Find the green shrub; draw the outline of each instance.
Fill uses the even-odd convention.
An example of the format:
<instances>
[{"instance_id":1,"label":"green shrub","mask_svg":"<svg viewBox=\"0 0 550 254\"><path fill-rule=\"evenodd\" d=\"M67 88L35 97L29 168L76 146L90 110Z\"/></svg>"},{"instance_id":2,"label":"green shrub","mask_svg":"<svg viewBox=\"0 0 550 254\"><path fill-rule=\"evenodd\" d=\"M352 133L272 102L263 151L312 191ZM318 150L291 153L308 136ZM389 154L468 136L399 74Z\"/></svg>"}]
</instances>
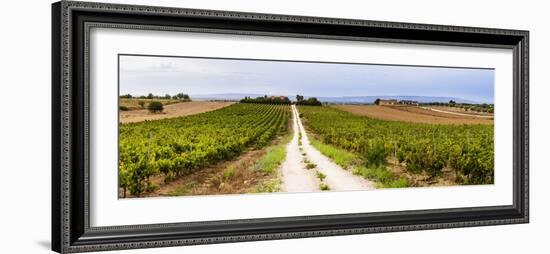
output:
<instances>
[{"instance_id":1,"label":"green shrub","mask_svg":"<svg viewBox=\"0 0 550 254\"><path fill-rule=\"evenodd\" d=\"M162 112L164 108L162 103L158 101L151 101L148 105L148 109L151 113L155 113Z\"/></svg>"}]
</instances>

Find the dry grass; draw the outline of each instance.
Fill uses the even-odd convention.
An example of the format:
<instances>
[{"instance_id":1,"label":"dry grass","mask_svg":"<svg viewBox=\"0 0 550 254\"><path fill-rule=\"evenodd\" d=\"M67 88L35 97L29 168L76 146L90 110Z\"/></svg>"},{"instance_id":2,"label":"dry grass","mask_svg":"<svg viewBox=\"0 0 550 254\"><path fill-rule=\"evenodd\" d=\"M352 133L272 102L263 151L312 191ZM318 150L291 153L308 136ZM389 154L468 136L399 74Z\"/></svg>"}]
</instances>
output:
<instances>
[{"instance_id":1,"label":"dry grass","mask_svg":"<svg viewBox=\"0 0 550 254\"><path fill-rule=\"evenodd\" d=\"M133 110L125 111L119 110L119 121L124 124L125 123L138 122L148 120L156 120L196 114L202 113L222 108L233 104L233 102L220 102L195 101L191 102L184 102L176 103L165 105L162 113L150 113L147 109Z\"/></svg>"},{"instance_id":2,"label":"dry grass","mask_svg":"<svg viewBox=\"0 0 550 254\"><path fill-rule=\"evenodd\" d=\"M492 119L464 116L433 111L415 106L388 106L366 105L335 105L336 108L356 114L383 120L398 121L435 124L494 124Z\"/></svg>"}]
</instances>

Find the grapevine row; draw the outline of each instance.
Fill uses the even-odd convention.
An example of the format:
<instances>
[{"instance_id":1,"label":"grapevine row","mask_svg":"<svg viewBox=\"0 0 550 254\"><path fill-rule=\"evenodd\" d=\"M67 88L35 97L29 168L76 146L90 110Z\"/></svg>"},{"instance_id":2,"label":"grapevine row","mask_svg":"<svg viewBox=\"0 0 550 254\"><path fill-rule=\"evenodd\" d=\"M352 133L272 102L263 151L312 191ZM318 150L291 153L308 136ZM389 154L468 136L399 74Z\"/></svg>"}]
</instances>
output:
<instances>
[{"instance_id":1,"label":"grapevine row","mask_svg":"<svg viewBox=\"0 0 550 254\"><path fill-rule=\"evenodd\" d=\"M493 183L494 167L494 130L493 125L438 125L379 120L357 115L330 107L311 107L303 106L299 108L309 129L319 136L322 142L333 145L358 154L364 158L368 166L376 166L385 165L389 157L393 156L401 163L405 164L407 170L413 173L419 173L423 172L433 176L439 175L444 168L451 168L464 178L460 181L464 184L480 184Z\"/></svg>"},{"instance_id":2,"label":"grapevine row","mask_svg":"<svg viewBox=\"0 0 550 254\"><path fill-rule=\"evenodd\" d=\"M234 158L240 154L249 147L260 148L266 145L281 131L285 131L290 115L289 106L278 105L234 104L228 107L205 113L177 118L126 124L120 124L119 141L119 183L125 194L128 189L132 195L139 195L154 188L149 180L153 175L162 174L168 177L185 175L217 162Z\"/></svg>"}]
</instances>

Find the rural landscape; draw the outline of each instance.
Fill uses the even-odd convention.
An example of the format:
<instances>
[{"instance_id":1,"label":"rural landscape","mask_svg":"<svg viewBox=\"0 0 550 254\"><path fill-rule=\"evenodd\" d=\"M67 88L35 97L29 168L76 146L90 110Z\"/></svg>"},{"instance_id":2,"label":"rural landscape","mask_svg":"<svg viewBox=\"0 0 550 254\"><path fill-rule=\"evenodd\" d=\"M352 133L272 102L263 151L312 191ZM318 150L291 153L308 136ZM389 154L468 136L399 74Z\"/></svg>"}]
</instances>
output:
<instances>
[{"instance_id":1,"label":"rural landscape","mask_svg":"<svg viewBox=\"0 0 550 254\"><path fill-rule=\"evenodd\" d=\"M127 56L121 59L119 109L119 198L288 192L292 193L307 192L368 190L393 188L494 184L494 105L492 101L492 70L427 68L402 66L390 67L363 65L289 62L277 63L266 61ZM374 86L364 74L392 79L410 84L410 88L401 89L382 85ZM315 83L316 71L324 68L331 71ZM188 78L194 85L179 84ZM385 74L398 71L403 75L395 76ZM443 94L435 89L443 86ZM324 82L333 79L340 83ZM416 74L408 77L408 71ZM407 95L395 94L405 91Z\"/></svg>"}]
</instances>

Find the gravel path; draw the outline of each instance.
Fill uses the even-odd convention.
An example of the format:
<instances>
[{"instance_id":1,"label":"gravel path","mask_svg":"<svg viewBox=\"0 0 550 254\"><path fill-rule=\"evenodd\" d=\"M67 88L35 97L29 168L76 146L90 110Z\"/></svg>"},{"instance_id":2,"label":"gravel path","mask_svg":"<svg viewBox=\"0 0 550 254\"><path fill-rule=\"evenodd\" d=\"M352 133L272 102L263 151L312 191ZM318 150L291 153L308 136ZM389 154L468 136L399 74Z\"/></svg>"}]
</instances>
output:
<instances>
[{"instance_id":1,"label":"gravel path","mask_svg":"<svg viewBox=\"0 0 550 254\"><path fill-rule=\"evenodd\" d=\"M287 157L281 166L282 180L282 191L287 192L319 192L321 183L328 186L330 190L340 191L361 190L367 190L374 189L373 183L361 177L353 175L351 172L344 169L333 162L327 157L322 154L310 144L296 107L292 104L293 126L294 135L292 140L287 146ZM306 169L305 159L310 163L315 164L315 168ZM321 181L317 176L317 171L327 176ZM298 141L301 133L301 142Z\"/></svg>"},{"instance_id":2,"label":"gravel path","mask_svg":"<svg viewBox=\"0 0 550 254\"><path fill-rule=\"evenodd\" d=\"M282 191L287 192L314 192L319 191L319 185L320 183L316 177L314 170L306 170L302 155L298 144L299 132L297 115L294 111L294 107L293 105L292 115L293 119L292 123L293 133L293 138L287 146L287 153L285 161L281 164L282 182Z\"/></svg>"},{"instance_id":3,"label":"gravel path","mask_svg":"<svg viewBox=\"0 0 550 254\"><path fill-rule=\"evenodd\" d=\"M303 152L305 152L307 157L312 163L316 164L315 170L317 170L325 175L324 183L332 190L339 191L362 190L368 190L375 189L373 182L367 180L359 176L354 175L349 171L344 169L330 160L330 159L322 154L310 144L308 137L299 117L297 122L299 129L302 133L302 142ZM299 115L295 106L293 104L292 108L295 115Z\"/></svg>"}]
</instances>

